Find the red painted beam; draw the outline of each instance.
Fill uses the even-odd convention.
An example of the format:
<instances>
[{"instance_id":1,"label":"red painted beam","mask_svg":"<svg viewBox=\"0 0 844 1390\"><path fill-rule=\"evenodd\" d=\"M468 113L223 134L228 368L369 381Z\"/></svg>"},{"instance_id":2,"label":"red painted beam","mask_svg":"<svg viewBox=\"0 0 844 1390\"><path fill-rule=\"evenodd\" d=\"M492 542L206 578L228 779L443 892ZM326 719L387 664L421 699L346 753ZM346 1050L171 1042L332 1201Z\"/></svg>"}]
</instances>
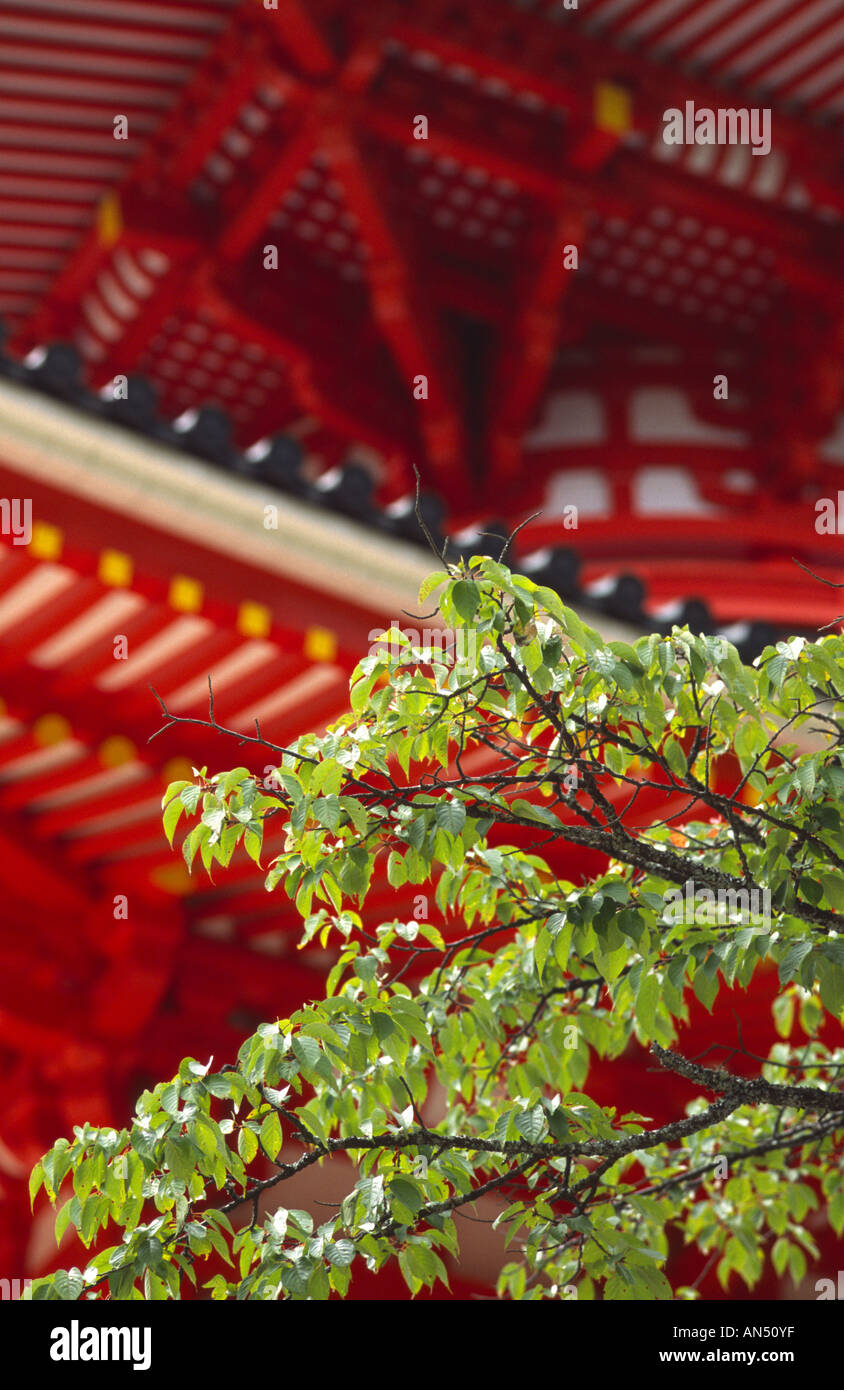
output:
<instances>
[{"instance_id":1,"label":"red painted beam","mask_svg":"<svg viewBox=\"0 0 844 1390\"><path fill-rule=\"evenodd\" d=\"M560 334L560 308L563 297L578 270L566 266L566 247L573 247L576 255L584 255L586 248L586 219L584 207L564 196L542 246L537 246L531 259L536 268L519 299L521 307L511 331L505 334L505 346L497 370L497 380L493 391L494 403L489 425L488 448L491 452L492 474L512 482L523 460L523 440L546 383Z\"/></svg>"},{"instance_id":2,"label":"red painted beam","mask_svg":"<svg viewBox=\"0 0 844 1390\"><path fill-rule=\"evenodd\" d=\"M774 35L795 17L793 8L789 2L775 14L770 15L770 5L760 10L760 17L766 21L743 35L735 45L730 45L720 53L711 65L714 72L720 74L729 72L739 66L748 55L753 53L758 45ZM756 83L753 67L741 71L741 82L749 84ZM791 37L791 46L801 46L805 40L803 30Z\"/></svg>"},{"instance_id":3,"label":"red painted beam","mask_svg":"<svg viewBox=\"0 0 844 1390\"><path fill-rule=\"evenodd\" d=\"M350 208L357 216L371 253L367 268L374 314L390 346L410 396L415 376L426 375L430 394L427 402L420 402L420 429L425 439L431 464L440 473L458 468L464 445L460 421L446 385L447 365L443 358L444 346L425 301L416 290L412 248L402 248L396 230L390 226L386 189L378 188L374 167L367 167L358 144L342 125L333 123L327 135L328 157L343 185Z\"/></svg>"},{"instance_id":4,"label":"red painted beam","mask_svg":"<svg viewBox=\"0 0 844 1390\"><path fill-rule=\"evenodd\" d=\"M839 52L844 26L840 12L832 11L807 28L800 30L798 34L785 32L780 43L752 66L743 70L741 76L742 84L757 85L763 83L777 67L792 56L795 47L808 50L812 44L821 38L825 39L822 55L813 61L810 53L806 61L810 66L797 69L798 77L789 79L785 85L777 82L773 90L773 97L778 102L782 101L786 93L796 83L804 81L807 76L827 65L835 56L837 43ZM837 39L831 42L829 36L837 33ZM782 25L784 32L788 27L787 23Z\"/></svg>"},{"instance_id":5,"label":"red painted beam","mask_svg":"<svg viewBox=\"0 0 844 1390\"><path fill-rule=\"evenodd\" d=\"M14 71L59 73L66 72L76 77L100 79L98 67L106 72L109 80L131 83L138 80L148 82L157 81L164 90L185 80L190 74L190 67L186 61L168 56L166 52L158 51L153 58L140 53L136 55L111 51L104 62L103 56L89 51L78 53L62 44L56 44L46 39L33 45L31 38L23 43L5 42L0 53L0 73L6 65Z\"/></svg>"},{"instance_id":6,"label":"red painted beam","mask_svg":"<svg viewBox=\"0 0 844 1390\"><path fill-rule=\"evenodd\" d=\"M721 15L716 11L710 21L695 27L694 34L678 44L671 41L672 36L683 31L690 21L700 17L700 7L683 7L678 14L673 13L661 24L650 30L646 42L648 49L654 52L670 44L672 59L691 62L697 58L702 63L703 59L697 57L710 42L725 33L739 20L750 16L755 11L763 11L770 6L770 0L749 0L737 14L735 7L729 7Z\"/></svg>"},{"instance_id":7,"label":"red painted beam","mask_svg":"<svg viewBox=\"0 0 844 1390\"><path fill-rule=\"evenodd\" d=\"M622 10L618 15L613 17L602 25L602 34L616 38L621 34L628 30L638 29L642 22L647 20L648 12L657 12L661 6L663 0L638 0L638 2ZM649 37L643 41L647 43Z\"/></svg>"},{"instance_id":8,"label":"red painted beam","mask_svg":"<svg viewBox=\"0 0 844 1390\"><path fill-rule=\"evenodd\" d=\"M481 79L496 79L517 94L529 93L573 117L592 116L591 96L585 93L582 85L551 74L551 66L545 59L537 40L536 22L532 20L533 34L522 24L525 36L525 45L508 58L492 52L481 39L481 31L490 37L490 25L484 22L484 10L469 12L463 7L459 19L476 31L470 44L452 37L448 30L458 27L446 16L442 17L442 29L425 26L422 13L412 21L392 26L390 36L413 50L433 54L445 66L462 66L477 73ZM518 16L510 15L510 23L521 23ZM504 16L499 7L499 20L503 24ZM559 39L559 31L552 30L553 35Z\"/></svg>"},{"instance_id":9,"label":"red painted beam","mask_svg":"<svg viewBox=\"0 0 844 1390\"><path fill-rule=\"evenodd\" d=\"M268 10L263 8L259 0L251 0L265 17L278 44L290 54L301 71L308 77L318 79L328 77L336 68L337 60L317 21L302 0L276 0L276 8Z\"/></svg>"},{"instance_id":10,"label":"red painted beam","mask_svg":"<svg viewBox=\"0 0 844 1390\"><path fill-rule=\"evenodd\" d=\"M364 442L388 456L394 456L403 467L407 452L395 438L387 435L376 425L338 405L318 379L318 361L313 352L282 332L280 324L270 329L241 309L218 288L209 284L205 286L204 301L217 317L222 327L227 326L243 337L265 347L289 368L291 385L303 414L316 415L327 427L346 439Z\"/></svg>"},{"instance_id":11,"label":"red painted beam","mask_svg":"<svg viewBox=\"0 0 844 1390\"><path fill-rule=\"evenodd\" d=\"M271 214L277 207L282 195L291 185L300 171L308 166L319 143L319 138L327 108L332 104L330 98L314 98L282 150L277 152L268 164L262 177L258 180L231 215L220 237L216 248L219 255L229 261L238 260L265 228Z\"/></svg>"}]
</instances>

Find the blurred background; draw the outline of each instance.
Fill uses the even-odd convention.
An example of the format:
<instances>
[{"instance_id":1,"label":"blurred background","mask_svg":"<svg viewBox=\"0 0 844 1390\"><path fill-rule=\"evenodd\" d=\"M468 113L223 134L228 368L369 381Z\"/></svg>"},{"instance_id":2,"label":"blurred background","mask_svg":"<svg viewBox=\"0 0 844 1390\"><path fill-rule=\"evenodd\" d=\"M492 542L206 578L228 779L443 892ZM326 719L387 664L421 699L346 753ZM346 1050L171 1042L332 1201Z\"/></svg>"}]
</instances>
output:
<instances>
[{"instance_id":1,"label":"blurred background","mask_svg":"<svg viewBox=\"0 0 844 1390\"><path fill-rule=\"evenodd\" d=\"M820 581L844 582L844 306L841 273L844 17L840 0L373 0L72 0L0 0L0 481L4 500L31 503L31 533L0 537L0 1274L11 1279L86 1260L70 1237L57 1254L48 1206L29 1213L25 1177L53 1140L84 1121L121 1127L140 1089L172 1074L183 1056L229 1061L248 1032L321 992L326 955L297 951L294 913L245 857L213 883L187 873L161 832L160 799L168 782L198 768L270 761L196 726L163 733L151 684L179 714L204 716L211 674L220 722L282 743L343 713L349 673L379 631L416 605L418 582L434 565L413 512L414 466L421 473L423 517L452 555L491 552L532 512L512 551L513 566L552 586L609 636L669 629L674 621L730 637L748 661L768 642L834 621L844 600ZM773 147L665 145L663 114L686 106L771 109ZM767 1051L774 980L763 976L748 995L721 995L712 1018L694 1001L686 1051L737 1042L735 1009L750 1051ZM682 1080L655 1079L636 1050L595 1081L597 1098L669 1120L693 1094ZM454 1297L489 1296L500 1252L482 1228L466 1225L466 1253L453 1278ZM801 1281L770 1276L756 1296L805 1299L842 1258L821 1219L808 1218L824 1257ZM366 909L373 922L403 910L385 881ZM703 1259L678 1250L673 1278L697 1279ZM554 867L574 878L599 866L561 853ZM404 1298L403 1282L384 1275L377 1297ZM708 1274L703 1294L725 1296Z\"/></svg>"}]
</instances>

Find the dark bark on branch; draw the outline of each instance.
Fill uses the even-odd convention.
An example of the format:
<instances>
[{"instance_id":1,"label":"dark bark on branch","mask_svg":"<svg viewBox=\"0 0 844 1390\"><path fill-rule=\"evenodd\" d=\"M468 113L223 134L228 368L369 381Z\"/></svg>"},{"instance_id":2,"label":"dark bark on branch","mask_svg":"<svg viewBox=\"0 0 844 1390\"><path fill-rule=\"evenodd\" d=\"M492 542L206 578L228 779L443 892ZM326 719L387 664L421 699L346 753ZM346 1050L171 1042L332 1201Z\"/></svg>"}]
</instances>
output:
<instances>
[{"instance_id":1,"label":"dark bark on branch","mask_svg":"<svg viewBox=\"0 0 844 1390\"><path fill-rule=\"evenodd\" d=\"M721 1095L738 1098L738 1103L755 1105L771 1104L820 1113L844 1113L844 1092L829 1091L814 1087L772 1083L760 1078L744 1078L721 1069L708 1069L654 1043L650 1049L661 1065L706 1089Z\"/></svg>"}]
</instances>

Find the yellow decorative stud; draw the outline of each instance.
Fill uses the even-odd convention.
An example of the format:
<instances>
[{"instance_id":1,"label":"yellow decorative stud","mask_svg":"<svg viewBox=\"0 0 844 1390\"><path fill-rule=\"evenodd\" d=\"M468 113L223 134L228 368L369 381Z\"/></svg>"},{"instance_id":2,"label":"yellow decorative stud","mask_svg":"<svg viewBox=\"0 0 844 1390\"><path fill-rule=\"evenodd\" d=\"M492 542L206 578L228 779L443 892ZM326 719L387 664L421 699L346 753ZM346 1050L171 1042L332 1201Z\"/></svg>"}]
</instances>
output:
<instances>
[{"instance_id":1,"label":"yellow decorative stud","mask_svg":"<svg viewBox=\"0 0 844 1390\"><path fill-rule=\"evenodd\" d=\"M623 134L632 127L632 105L629 92L624 88L612 83L597 83L594 93L594 121L598 129L613 134Z\"/></svg>"},{"instance_id":2,"label":"yellow decorative stud","mask_svg":"<svg viewBox=\"0 0 844 1390\"><path fill-rule=\"evenodd\" d=\"M37 559L47 561L54 561L59 559L63 546L63 532L57 527L42 521L33 522L31 539L29 547L30 553Z\"/></svg>"},{"instance_id":3,"label":"yellow decorative stud","mask_svg":"<svg viewBox=\"0 0 844 1390\"><path fill-rule=\"evenodd\" d=\"M174 757L165 764L161 774L163 783L167 786L176 781L194 781L192 763L185 757Z\"/></svg>"},{"instance_id":4,"label":"yellow decorative stud","mask_svg":"<svg viewBox=\"0 0 844 1390\"><path fill-rule=\"evenodd\" d=\"M110 247L118 241L123 229L123 223L121 202L119 197L114 191L110 191L100 201L97 212L97 231L100 242L103 246Z\"/></svg>"},{"instance_id":5,"label":"yellow decorative stud","mask_svg":"<svg viewBox=\"0 0 844 1390\"><path fill-rule=\"evenodd\" d=\"M112 587L126 588L130 585L133 573L133 564L131 558L122 552L106 549L101 553L98 571L98 577L103 583Z\"/></svg>"},{"instance_id":6,"label":"yellow decorative stud","mask_svg":"<svg viewBox=\"0 0 844 1390\"><path fill-rule=\"evenodd\" d=\"M197 889L184 864L174 862L156 867L150 874L150 879L155 886L174 896L186 896Z\"/></svg>"},{"instance_id":7,"label":"yellow decorative stud","mask_svg":"<svg viewBox=\"0 0 844 1390\"><path fill-rule=\"evenodd\" d=\"M69 722L65 717L58 714L49 714L41 717L36 721L33 727L33 736L36 742L43 746L51 746L62 742L72 737L72 730Z\"/></svg>"},{"instance_id":8,"label":"yellow decorative stud","mask_svg":"<svg viewBox=\"0 0 844 1390\"><path fill-rule=\"evenodd\" d=\"M99 748L99 754L100 760L105 767L111 768L123 765L135 759L137 750L131 740L121 735L114 735L103 741Z\"/></svg>"},{"instance_id":9,"label":"yellow decorative stud","mask_svg":"<svg viewBox=\"0 0 844 1390\"><path fill-rule=\"evenodd\" d=\"M336 659L338 645L336 635L329 630L319 627L311 627L306 630L304 644L304 653L308 659L317 662L332 662Z\"/></svg>"},{"instance_id":10,"label":"yellow decorative stud","mask_svg":"<svg viewBox=\"0 0 844 1390\"><path fill-rule=\"evenodd\" d=\"M266 606L250 601L245 601L239 607L237 621L237 628L245 636L256 638L266 638L271 630L271 612Z\"/></svg>"},{"instance_id":11,"label":"yellow decorative stud","mask_svg":"<svg viewBox=\"0 0 844 1390\"><path fill-rule=\"evenodd\" d=\"M169 603L173 608L183 612L192 613L200 612L202 606L204 593L202 584L198 581L189 577L181 575L174 575L171 581L169 591Z\"/></svg>"}]
</instances>

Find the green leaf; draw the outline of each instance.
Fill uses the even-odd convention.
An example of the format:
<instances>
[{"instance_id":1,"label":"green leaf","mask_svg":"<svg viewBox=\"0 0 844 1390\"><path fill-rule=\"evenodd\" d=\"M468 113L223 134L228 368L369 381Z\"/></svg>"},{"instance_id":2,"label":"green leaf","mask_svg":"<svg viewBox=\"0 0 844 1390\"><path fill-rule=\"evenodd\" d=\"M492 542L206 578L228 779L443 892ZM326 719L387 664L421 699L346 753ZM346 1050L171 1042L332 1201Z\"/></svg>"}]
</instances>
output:
<instances>
[{"instance_id":1,"label":"green leaf","mask_svg":"<svg viewBox=\"0 0 844 1390\"><path fill-rule=\"evenodd\" d=\"M325 1251L326 1257L332 1266L343 1268L351 1265L355 1256L355 1247L351 1241L343 1239L328 1244Z\"/></svg>"},{"instance_id":2,"label":"green leaf","mask_svg":"<svg viewBox=\"0 0 844 1390\"><path fill-rule=\"evenodd\" d=\"M696 996L710 1014L719 988L718 978L716 970L707 971L702 965L698 965L693 980L693 990Z\"/></svg>"},{"instance_id":3,"label":"green leaf","mask_svg":"<svg viewBox=\"0 0 844 1390\"><path fill-rule=\"evenodd\" d=\"M684 781L687 775L688 768L685 755L681 746L674 738L668 738L664 744L663 753L670 770L679 781Z\"/></svg>"},{"instance_id":4,"label":"green leaf","mask_svg":"<svg viewBox=\"0 0 844 1390\"><path fill-rule=\"evenodd\" d=\"M180 797L176 797L166 805L163 816L163 826L168 842L172 847L175 830L179 820L185 808L183 801Z\"/></svg>"},{"instance_id":5,"label":"green leaf","mask_svg":"<svg viewBox=\"0 0 844 1390\"><path fill-rule=\"evenodd\" d=\"M424 1196L415 1185L403 1178L393 1178L390 1183L390 1190L391 1196L398 1200L402 1205L415 1215L424 1204Z\"/></svg>"},{"instance_id":6,"label":"green leaf","mask_svg":"<svg viewBox=\"0 0 844 1390\"><path fill-rule=\"evenodd\" d=\"M59 1298L63 1301L76 1301L84 1289L84 1280L80 1271L74 1268L69 1271L59 1270L52 1276L53 1286Z\"/></svg>"},{"instance_id":7,"label":"green leaf","mask_svg":"<svg viewBox=\"0 0 844 1390\"><path fill-rule=\"evenodd\" d=\"M827 957L822 947L816 963L816 974L821 1000L827 1010L835 1017L840 1019L844 1006L844 965Z\"/></svg>"},{"instance_id":8,"label":"green leaf","mask_svg":"<svg viewBox=\"0 0 844 1390\"><path fill-rule=\"evenodd\" d=\"M29 1178L29 1193L31 1209L34 1204L34 1199L44 1182L45 1178L44 1170L40 1162L33 1168Z\"/></svg>"},{"instance_id":9,"label":"green leaf","mask_svg":"<svg viewBox=\"0 0 844 1390\"><path fill-rule=\"evenodd\" d=\"M460 801L440 801L435 808L434 817L435 824L450 834L455 835L460 833L466 821L466 808Z\"/></svg>"},{"instance_id":10,"label":"green leaf","mask_svg":"<svg viewBox=\"0 0 844 1390\"><path fill-rule=\"evenodd\" d=\"M480 602L480 592L476 583L462 580L456 582L451 589L451 599L458 614L468 622L474 617Z\"/></svg>"},{"instance_id":11,"label":"green leaf","mask_svg":"<svg viewBox=\"0 0 844 1390\"><path fill-rule=\"evenodd\" d=\"M432 1287L440 1273L444 1273L442 1265L435 1253L427 1245L419 1244L412 1244L407 1247L406 1256L411 1273L427 1287Z\"/></svg>"},{"instance_id":12,"label":"green leaf","mask_svg":"<svg viewBox=\"0 0 844 1390\"><path fill-rule=\"evenodd\" d=\"M790 944L780 962L779 969L779 982L783 985L794 979L802 962L812 949L811 939L796 941Z\"/></svg>"},{"instance_id":13,"label":"green leaf","mask_svg":"<svg viewBox=\"0 0 844 1390\"><path fill-rule=\"evenodd\" d=\"M520 798L515 798L511 805L512 812L521 818L544 825L556 830L560 830L562 822L546 807L532 803Z\"/></svg>"},{"instance_id":14,"label":"green leaf","mask_svg":"<svg viewBox=\"0 0 844 1390\"><path fill-rule=\"evenodd\" d=\"M420 604L424 602L434 590L449 579L448 573L444 571L437 571L427 576L420 586L418 597L418 601Z\"/></svg>"},{"instance_id":15,"label":"green leaf","mask_svg":"<svg viewBox=\"0 0 844 1390\"><path fill-rule=\"evenodd\" d=\"M316 1039L301 1034L293 1037L292 1042L292 1049L294 1054L306 1071L312 1072L316 1070L322 1058L322 1051Z\"/></svg>"},{"instance_id":16,"label":"green leaf","mask_svg":"<svg viewBox=\"0 0 844 1390\"><path fill-rule=\"evenodd\" d=\"M659 982L657 976L651 972L646 972L642 976L636 999L635 1013L637 1030L642 1041L652 1041L655 1032L656 1012L659 997Z\"/></svg>"},{"instance_id":17,"label":"green leaf","mask_svg":"<svg viewBox=\"0 0 844 1390\"><path fill-rule=\"evenodd\" d=\"M272 1159L276 1159L281 1149L283 1140L281 1125L277 1113L273 1111L264 1118L261 1127L261 1143L268 1156Z\"/></svg>"},{"instance_id":18,"label":"green leaf","mask_svg":"<svg viewBox=\"0 0 844 1390\"><path fill-rule=\"evenodd\" d=\"M547 925L543 925L537 935L534 947L534 957L537 976L541 982L545 963L551 947L553 939Z\"/></svg>"},{"instance_id":19,"label":"green leaf","mask_svg":"<svg viewBox=\"0 0 844 1390\"><path fill-rule=\"evenodd\" d=\"M514 1117L513 1123L520 1134L531 1144L538 1144L546 1130L546 1118L545 1113L541 1105L536 1105L531 1110L522 1112Z\"/></svg>"},{"instance_id":20,"label":"green leaf","mask_svg":"<svg viewBox=\"0 0 844 1390\"><path fill-rule=\"evenodd\" d=\"M838 1237L840 1237L844 1228L844 1188L840 1189L831 1196L828 1206L828 1213L830 1224Z\"/></svg>"},{"instance_id":21,"label":"green leaf","mask_svg":"<svg viewBox=\"0 0 844 1390\"><path fill-rule=\"evenodd\" d=\"M786 994L778 997L772 1004L772 1011L777 1033L782 1038L788 1038L792 1033L795 1009L795 999L793 994Z\"/></svg>"},{"instance_id":22,"label":"green leaf","mask_svg":"<svg viewBox=\"0 0 844 1390\"><path fill-rule=\"evenodd\" d=\"M57 1247L61 1242L70 1221L71 1211L72 1204L71 1201L66 1201L59 1210L56 1216L55 1225L55 1235Z\"/></svg>"},{"instance_id":23,"label":"green leaf","mask_svg":"<svg viewBox=\"0 0 844 1390\"><path fill-rule=\"evenodd\" d=\"M258 1139L252 1130L244 1124L239 1131L237 1144L238 1152L246 1165L250 1164L256 1156L259 1147Z\"/></svg>"},{"instance_id":24,"label":"green leaf","mask_svg":"<svg viewBox=\"0 0 844 1390\"><path fill-rule=\"evenodd\" d=\"M167 1141L165 1145L165 1160L167 1165L176 1176L186 1181L191 1177L195 1169L195 1160L190 1143L187 1139L175 1138Z\"/></svg>"},{"instance_id":25,"label":"green leaf","mask_svg":"<svg viewBox=\"0 0 844 1390\"><path fill-rule=\"evenodd\" d=\"M795 773L795 780L798 785L806 797L812 797L815 789L816 778L816 774L814 762L806 760L800 763Z\"/></svg>"},{"instance_id":26,"label":"green leaf","mask_svg":"<svg viewBox=\"0 0 844 1390\"><path fill-rule=\"evenodd\" d=\"M835 911L844 913L844 875L840 874L822 873L820 877L825 897Z\"/></svg>"}]
</instances>

